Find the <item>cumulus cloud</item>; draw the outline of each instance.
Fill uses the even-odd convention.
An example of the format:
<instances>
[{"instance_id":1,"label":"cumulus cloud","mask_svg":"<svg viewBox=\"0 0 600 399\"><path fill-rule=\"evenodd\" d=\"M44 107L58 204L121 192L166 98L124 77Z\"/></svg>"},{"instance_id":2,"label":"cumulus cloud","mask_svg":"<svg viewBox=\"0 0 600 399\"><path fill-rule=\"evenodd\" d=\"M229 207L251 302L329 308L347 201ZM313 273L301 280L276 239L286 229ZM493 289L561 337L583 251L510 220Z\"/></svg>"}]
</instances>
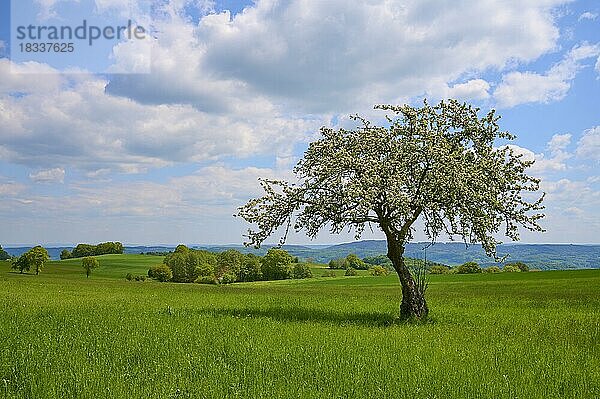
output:
<instances>
[{"instance_id":1,"label":"cumulus cloud","mask_svg":"<svg viewBox=\"0 0 600 399\"><path fill-rule=\"evenodd\" d=\"M526 148L513 144L505 145L509 148L517 155L521 155L523 160L536 162L531 167L530 171L535 174L542 174L552 172L563 171L567 169L566 161L572 157L572 154L566 151L565 150L571 142L571 134L555 134L547 144L549 156L544 153L536 153Z\"/></svg>"},{"instance_id":2,"label":"cumulus cloud","mask_svg":"<svg viewBox=\"0 0 600 399\"><path fill-rule=\"evenodd\" d=\"M554 134L548 144L548 147L551 152L555 153L565 149L570 144L572 135L570 134Z\"/></svg>"},{"instance_id":3,"label":"cumulus cloud","mask_svg":"<svg viewBox=\"0 0 600 399\"><path fill-rule=\"evenodd\" d=\"M588 11L581 14L578 19L579 21L586 20L596 20L599 14L591 12Z\"/></svg>"},{"instance_id":4,"label":"cumulus cloud","mask_svg":"<svg viewBox=\"0 0 600 399\"><path fill-rule=\"evenodd\" d=\"M573 48L561 61L553 65L547 73L541 74L534 72L511 72L503 76L502 81L494 91L494 97L500 107L513 107L520 104L531 103L548 103L562 100L567 94L576 75L584 66L584 60L600 55L600 45L592 45L584 44Z\"/></svg>"},{"instance_id":5,"label":"cumulus cloud","mask_svg":"<svg viewBox=\"0 0 600 399\"><path fill-rule=\"evenodd\" d=\"M37 183L64 183L65 170L61 168L55 168L47 170L42 170L35 173L30 174L29 177L31 180Z\"/></svg>"},{"instance_id":6,"label":"cumulus cloud","mask_svg":"<svg viewBox=\"0 0 600 399\"><path fill-rule=\"evenodd\" d=\"M448 92L446 97L459 99L466 100L477 100L486 99L490 97L489 93L490 85L487 81L480 79L474 79L468 81L464 83L456 84L449 88Z\"/></svg>"},{"instance_id":7,"label":"cumulus cloud","mask_svg":"<svg viewBox=\"0 0 600 399\"><path fill-rule=\"evenodd\" d=\"M499 86L494 85L493 74L526 64L556 49L559 33L554 10L569 0L544 0L537 2L498 2L490 0L441 4L435 0L399 2L388 0L341 1L258 1L239 14L215 13L209 1L164 1L155 24L157 35L143 44L151 47L152 72L147 75L63 75L40 63L13 64L0 58L0 161L31 167L30 181L64 182L64 168L86 178L86 183L66 182L69 197L35 195L22 184L0 180L0 193L10 200L0 202L0 215L43 216L48 221L50 240L61 222L72 227L73 240L111 239L176 242L183 233L222 242L247 227L229 218L237 206L261 192L256 177L290 177L286 171L295 162L294 147L310 140L318 127L324 124L348 125L346 114L367 110L377 103L401 103L425 95L512 103L554 101L567 93L574 77L588 58L599 56L597 46L583 44L575 47L546 73L508 72ZM567 170L571 135L554 135L541 154L514 145L527 159L535 159L534 174ZM595 194L580 183L546 183L558 208L589 212ZM193 174L157 182L140 180L147 177L128 177L128 183L120 183L113 173L138 173L184 162L208 164ZM122 43L113 48L114 71L129 71L148 61L128 43ZM234 169L220 162L265 155L274 159L275 169L243 167ZM587 132L578 143L577 157L592 157L600 151L589 149L596 137ZM568 196L570 189L583 189L587 203L579 204ZM113 0L98 0L99 9L112 9L124 3ZM195 4L200 8L200 20L184 15ZM44 0L50 13L55 0ZM87 228L76 231L77 219ZM126 233L106 237L105 231ZM176 219L177 223L159 223Z\"/></svg>"},{"instance_id":8,"label":"cumulus cloud","mask_svg":"<svg viewBox=\"0 0 600 399\"><path fill-rule=\"evenodd\" d=\"M565 2L557 0L523 4L486 1L441 5L436 2L409 2L403 5L385 0L353 2L338 0L323 2L279 2L264 0L234 16L227 12L205 15L197 25L187 22L180 9L170 5L167 19L155 23L161 33L153 47L153 73L148 76L123 76L110 82L107 91L145 102L191 103L202 109L222 109L230 104L227 94L233 92L244 98L267 96L276 102L309 112L354 112L382 102L390 102L443 89L449 81L455 81L468 71L501 68L514 60L531 61L555 47L559 34L552 15L552 7ZM485 99L487 89L483 81L474 80L454 87L458 94Z\"/></svg>"},{"instance_id":9,"label":"cumulus cloud","mask_svg":"<svg viewBox=\"0 0 600 399\"><path fill-rule=\"evenodd\" d=\"M578 142L578 146L576 152L577 156L581 158L595 160L600 162L600 125L592 128L585 131L583 135Z\"/></svg>"},{"instance_id":10,"label":"cumulus cloud","mask_svg":"<svg viewBox=\"0 0 600 399\"><path fill-rule=\"evenodd\" d=\"M410 2L401 6L395 1L373 0L351 3L340 0L324 2L278 2L262 0L233 17L227 12L204 15L194 23L184 13L195 4L203 13L211 10L210 3L183 1L164 2L155 22L156 37L146 42L152 51L152 74L112 75L105 79L94 75L62 75L40 63L15 64L1 58L0 62L0 159L40 169L62 164L91 173L102 170L136 173L181 162L199 162L276 153L281 165L288 161L296 144L306 141L333 115L362 111L382 102L399 103L428 92L448 92L448 96L480 100L489 97L489 83L481 79L462 80L465 72L503 67L514 60L531 61L555 47L559 34L551 10L567 0L547 0L533 4L504 3L501 7L493 1L441 6L436 3ZM125 43L114 48L115 70L130 70L145 61ZM98 1L99 9L112 9L120 3L110 0ZM45 0L45 9L52 11L56 1ZM450 87L446 83L464 80Z\"/></svg>"},{"instance_id":11,"label":"cumulus cloud","mask_svg":"<svg viewBox=\"0 0 600 399\"><path fill-rule=\"evenodd\" d=\"M261 108L260 104L249 102L246 110L241 104L226 114L204 112L189 104L142 104L125 97L105 95L106 81L98 77L89 76L78 81L48 83L48 91L42 92L36 86L37 79L29 77L29 81L20 86L9 79L4 83L8 92L0 98L0 159L36 167L51 167L57 164L69 165L90 172L106 169L128 173L137 173L179 162L197 162L215 160L230 156L242 158L262 154L289 154L295 143L304 140L326 121L315 118L286 116L272 107L252 114L252 107ZM15 97L8 94L18 87L25 91L23 95Z\"/></svg>"},{"instance_id":12,"label":"cumulus cloud","mask_svg":"<svg viewBox=\"0 0 600 399\"><path fill-rule=\"evenodd\" d=\"M531 173L535 174L566 170L566 165L564 162L566 158L561 157L561 156L549 158L548 159L544 153L536 153L526 148L511 144L512 145L507 145L516 155L521 155L523 160L530 161L536 161L529 169Z\"/></svg>"}]
</instances>

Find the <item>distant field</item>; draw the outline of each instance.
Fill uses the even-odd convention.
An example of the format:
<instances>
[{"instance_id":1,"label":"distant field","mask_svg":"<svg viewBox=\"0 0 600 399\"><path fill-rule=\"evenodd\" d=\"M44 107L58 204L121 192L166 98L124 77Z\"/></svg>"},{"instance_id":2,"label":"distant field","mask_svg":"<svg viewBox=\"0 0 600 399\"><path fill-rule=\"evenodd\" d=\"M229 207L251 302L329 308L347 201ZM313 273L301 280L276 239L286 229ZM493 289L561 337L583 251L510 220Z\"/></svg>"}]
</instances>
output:
<instances>
[{"instance_id":1,"label":"distant field","mask_svg":"<svg viewBox=\"0 0 600 399\"><path fill-rule=\"evenodd\" d=\"M0 263L0 393L7 398L444 398L599 398L600 394L600 270L432 276L428 293L432 320L422 325L400 324L395 319L401 294L395 276L318 278L308 280L247 283L222 286L124 281L125 273L142 274L163 258L138 255L108 255L100 257L101 267L87 280L78 260L51 262L39 277L9 272L9 263ZM323 272L315 266L316 277Z\"/></svg>"}]
</instances>

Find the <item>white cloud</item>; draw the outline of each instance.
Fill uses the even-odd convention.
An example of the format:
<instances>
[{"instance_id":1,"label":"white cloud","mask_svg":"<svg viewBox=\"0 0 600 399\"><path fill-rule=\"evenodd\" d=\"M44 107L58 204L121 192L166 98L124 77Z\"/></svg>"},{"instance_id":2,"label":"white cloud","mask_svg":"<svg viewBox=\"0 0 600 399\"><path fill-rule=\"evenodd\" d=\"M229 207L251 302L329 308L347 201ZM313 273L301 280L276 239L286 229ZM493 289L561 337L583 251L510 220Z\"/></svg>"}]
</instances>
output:
<instances>
[{"instance_id":1,"label":"white cloud","mask_svg":"<svg viewBox=\"0 0 600 399\"><path fill-rule=\"evenodd\" d=\"M550 156L543 153L535 153L529 149L512 144L506 145L509 148L517 155L521 155L523 160L536 162L530 167L530 172L534 174L545 174L551 172L563 171L567 170L567 166L566 161L572 157L571 153L565 151L566 147L571 143L571 134L555 134L548 143L547 146Z\"/></svg>"},{"instance_id":2,"label":"white cloud","mask_svg":"<svg viewBox=\"0 0 600 399\"><path fill-rule=\"evenodd\" d=\"M61 75L54 69L45 64L41 64L36 62L28 62L20 64L12 63L8 58L0 58L0 99L5 95L16 92L21 93L38 93L50 96L60 89L62 85L66 84L67 79Z\"/></svg>"},{"instance_id":3,"label":"white cloud","mask_svg":"<svg viewBox=\"0 0 600 399\"><path fill-rule=\"evenodd\" d=\"M581 14L578 19L579 21L586 20L596 20L599 14L591 12L588 11Z\"/></svg>"},{"instance_id":4,"label":"white cloud","mask_svg":"<svg viewBox=\"0 0 600 399\"><path fill-rule=\"evenodd\" d=\"M288 155L297 142L306 140L324 121L319 119L299 118L283 115L268 102L258 99L242 104L241 100L234 103L227 114L203 112L190 105L180 104L140 104L129 99L105 94L106 81L96 77L89 77L67 84L59 81L51 84L47 92L40 92L35 86L36 79L32 78L21 86L25 94L16 98L8 94L0 97L0 158L6 161L45 168L58 164L67 165L90 172L105 169L127 173L137 173L179 162L196 162L214 160L230 156L242 158L260 154L277 154ZM9 78L7 90L15 90Z\"/></svg>"},{"instance_id":5,"label":"white cloud","mask_svg":"<svg viewBox=\"0 0 600 399\"><path fill-rule=\"evenodd\" d=\"M279 2L264 0L232 17L228 12L204 16L198 25L193 25L180 16L181 10L171 4L169 18L155 23L160 34L153 50L153 73L148 76L123 76L110 82L107 92L130 97L142 102L190 103L203 110L221 110L230 105L229 93L235 93L234 98L268 97L278 104L315 113L332 112L355 112L383 102L388 102L447 89L447 83L461 78L465 72L501 68L515 61L528 62L553 49L559 36L552 9L566 1L554 0L531 3L484 1L441 5L437 2L408 2L401 5L395 1L377 0L349 2L340 0ZM454 88L461 95L486 98L485 82L475 79Z\"/></svg>"},{"instance_id":6,"label":"white cloud","mask_svg":"<svg viewBox=\"0 0 600 399\"><path fill-rule=\"evenodd\" d=\"M8 197L16 195L22 192L26 189L25 185L11 181L6 181L0 178L0 197Z\"/></svg>"},{"instance_id":7,"label":"white cloud","mask_svg":"<svg viewBox=\"0 0 600 399\"><path fill-rule=\"evenodd\" d=\"M456 84L449 89L446 97L459 99L466 100L474 100L487 99L489 96L489 92L490 86L488 82L484 80L480 79L474 79L460 84Z\"/></svg>"},{"instance_id":8,"label":"white cloud","mask_svg":"<svg viewBox=\"0 0 600 399\"><path fill-rule=\"evenodd\" d=\"M61 168L55 168L47 170L42 170L38 172L30 174L29 177L31 180L37 183L64 183L65 170Z\"/></svg>"},{"instance_id":9,"label":"white cloud","mask_svg":"<svg viewBox=\"0 0 600 399\"><path fill-rule=\"evenodd\" d=\"M551 152L555 153L565 149L570 144L572 136L571 134L555 134L548 143L548 147Z\"/></svg>"},{"instance_id":10,"label":"white cloud","mask_svg":"<svg viewBox=\"0 0 600 399\"><path fill-rule=\"evenodd\" d=\"M40 169L63 165L90 172L107 169L131 174L180 162L212 161L231 156L239 158L274 153L283 165L297 143L305 141L334 114L362 111L382 102L402 102L427 92L447 92L454 97L486 99L490 85L482 79L472 79L449 88L447 82L461 80L466 72L502 67L515 61L529 62L554 48L559 35L551 10L567 0L547 0L530 4L504 3L501 8L493 1L441 6L437 3L414 2L399 6L396 1L374 0L352 3L339 0L324 2L276 2L264 0L232 17L226 13L205 15L195 25L182 12L193 3L186 1L164 3L165 18L155 20L158 38L147 43L152 46L152 73L147 75L113 75L108 82L96 76L48 74L54 70L42 64L15 64L0 59L0 159ZM132 69L141 62L136 52L121 45L114 49L115 68ZM116 4L113 0L100 2L102 7L111 8ZM51 11L55 1L45 0L46 9ZM206 12L208 2L197 3Z\"/></svg>"},{"instance_id":11,"label":"white cloud","mask_svg":"<svg viewBox=\"0 0 600 399\"><path fill-rule=\"evenodd\" d=\"M35 240L39 231L45 233L47 238L38 240L55 240L57 226L65 226L64 240L73 240L79 242L86 240L120 240L124 242L169 243L188 242L191 232L202 242L242 242L242 235L248 227L244 221L231 217L249 198L263 194L257 178L292 179L290 172L264 168L248 167L237 169L218 164L202 168L190 175L171 178L161 183L140 180L91 185L87 183L68 184L69 196L53 196L22 193L19 198L14 198L14 190L10 189L12 201L0 201L0 215L8 221L15 221L7 216L17 214L22 218L35 218L40 221L39 228L21 238L11 235L10 240ZM44 226L50 226L47 232Z\"/></svg>"},{"instance_id":12,"label":"white cloud","mask_svg":"<svg viewBox=\"0 0 600 399\"><path fill-rule=\"evenodd\" d=\"M494 91L494 97L500 107L512 107L520 104L531 103L548 103L562 100L567 94L576 75L584 66L582 61L592 57L597 57L600 53L600 45L590 45L584 44L573 48L561 61L553 65L547 73L543 74L532 72L512 72L504 75L501 82Z\"/></svg>"},{"instance_id":13,"label":"white cloud","mask_svg":"<svg viewBox=\"0 0 600 399\"><path fill-rule=\"evenodd\" d=\"M158 216L181 217L203 217L207 215L229 217L250 198L263 194L257 178L284 178L288 180L292 177L289 171L282 171L266 168L247 167L240 169L232 169L220 164L202 168L190 175L171 178L162 183L140 180L124 183L99 184L93 185L79 183L70 186L74 193L67 198L60 197L34 196L27 199L36 204L36 208L50 209L73 216L123 216L146 217ZM52 170L38 173L35 177L47 181L60 178L64 170Z\"/></svg>"},{"instance_id":14,"label":"white cloud","mask_svg":"<svg viewBox=\"0 0 600 399\"><path fill-rule=\"evenodd\" d=\"M581 138L580 138L576 152L577 156L584 159L590 159L600 161L600 126L597 126L590 129L586 130Z\"/></svg>"}]
</instances>

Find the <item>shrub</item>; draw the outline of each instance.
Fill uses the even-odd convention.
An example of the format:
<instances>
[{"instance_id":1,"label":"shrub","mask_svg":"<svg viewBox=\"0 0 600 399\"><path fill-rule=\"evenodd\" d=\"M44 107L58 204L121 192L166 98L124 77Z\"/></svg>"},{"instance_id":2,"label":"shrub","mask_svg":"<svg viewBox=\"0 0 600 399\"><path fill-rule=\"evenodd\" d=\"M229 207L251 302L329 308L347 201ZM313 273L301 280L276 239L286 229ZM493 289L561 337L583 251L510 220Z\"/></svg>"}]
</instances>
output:
<instances>
[{"instance_id":1,"label":"shrub","mask_svg":"<svg viewBox=\"0 0 600 399\"><path fill-rule=\"evenodd\" d=\"M299 279L312 278L313 276L311 269L306 264L302 263L297 263L293 265L292 274L294 279Z\"/></svg>"},{"instance_id":2,"label":"shrub","mask_svg":"<svg viewBox=\"0 0 600 399\"><path fill-rule=\"evenodd\" d=\"M165 282L171 280L173 276L171 269L167 265L163 264L159 264L150 268L148 271L148 277L153 278L161 282Z\"/></svg>"},{"instance_id":3,"label":"shrub","mask_svg":"<svg viewBox=\"0 0 600 399\"><path fill-rule=\"evenodd\" d=\"M504 266L504 267L509 266L513 266L518 267L521 272L527 272L529 271L529 267L524 263L519 261L517 262L509 263Z\"/></svg>"},{"instance_id":4,"label":"shrub","mask_svg":"<svg viewBox=\"0 0 600 399\"><path fill-rule=\"evenodd\" d=\"M366 257L362 260L365 262L371 265L379 265L383 266L386 264L391 264L391 262L389 258L385 255L377 255L379 256Z\"/></svg>"},{"instance_id":5,"label":"shrub","mask_svg":"<svg viewBox=\"0 0 600 399\"><path fill-rule=\"evenodd\" d=\"M457 267L457 273L460 274L473 274L480 273L483 271L482 270L478 263L474 262L467 262Z\"/></svg>"},{"instance_id":6,"label":"shrub","mask_svg":"<svg viewBox=\"0 0 600 399\"><path fill-rule=\"evenodd\" d=\"M503 267L503 272L521 272L521 270L518 266L510 264L508 264Z\"/></svg>"},{"instance_id":7,"label":"shrub","mask_svg":"<svg viewBox=\"0 0 600 399\"><path fill-rule=\"evenodd\" d=\"M261 266L262 273L265 280L277 280L292 278L292 256L285 250L275 248L271 248L263 258Z\"/></svg>"},{"instance_id":8,"label":"shrub","mask_svg":"<svg viewBox=\"0 0 600 399\"><path fill-rule=\"evenodd\" d=\"M381 266L377 265L377 266L372 267L369 269L369 273L373 276L385 276L389 273L387 269Z\"/></svg>"},{"instance_id":9,"label":"shrub","mask_svg":"<svg viewBox=\"0 0 600 399\"><path fill-rule=\"evenodd\" d=\"M349 267L351 268L346 269L345 276L356 276L358 274L355 268Z\"/></svg>"},{"instance_id":10,"label":"shrub","mask_svg":"<svg viewBox=\"0 0 600 399\"><path fill-rule=\"evenodd\" d=\"M345 259L344 265L343 265L345 269L352 268L360 270L367 270L369 266L368 264L367 264L356 255L354 254L349 254Z\"/></svg>"},{"instance_id":11,"label":"shrub","mask_svg":"<svg viewBox=\"0 0 600 399\"><path fill-rule=\"evenodd\" d=\"M143 275L137 275L134 277L135 281L139 281L144 282L147 278L147 276Z\"/></svg>"},{"instance_id":12,"label":"shrub","mask_svg":"<svg viewBox=\"0 0 600 399\"><path fill-rule=\"evenodd\" d=\"M214 275L209 275L211 276L201 276L197 278L194 282L200 284L216 284L218 283L217 280Z\"/></svg>"},{"instance_id":13,"label":"shrub","mask_svg":"<svg viewBox=\"0 0 600 399\"><path fill-rule=\"evenodd\" d=\"M225 273L221 276L220 283L223 284L230 284L235 282L236 280L236 275L231 273Z\"/></svg>"},{"instance_id":14,"label":"shrub","mask_svg":"<svg viewBox=\"0 0 600 399\"><path fill-rule=\"evenodd\" d=\"M486 273L500 273L501 271L501 269L497 266L491 266L482 270Z\"/></svg>"},{"instance_id":15,"label":"shrub","mask_svg":"<svg viewBox=\"0 0 600 399\"><path fill-rule=\"evenodd\" d=\"M131 273L127 273L125 277L125 278L127 281L131 281L135 278L134 277Z\"/></svg>"},{"instance_id":16,"label":"shrub","mask_svg":"<svg viewBox=\"0 0 600 399\"><path fill-rule=\"evenodd\" d=\"M325 271L322 275L322 277L336 277L336 273L332 270L328 270L330 271Z\"/></svg>"},{"instance_id":17,"label":"shrub","mask_svg":"<svg viewBox=\"0 0 600 399\"><path fill-rule=\"evenodd\" d=\"M329 261L328 266L331 269L344 269L345 267L345 259L341 258L343 259L333 259Z\"/></svg>"},{"instance_id":18,"label":"shrub","mask_svg":"<svg viewBox=\"0 0 600 399\"><path fill-rule=\"evenodd\" d=\"M63 249L60 254L60 259L63 260L71 258L71 252L69 250L65 249Z\"/></svg>"},{"instance_id":19,"label":"shrub","mask_svg":"<svg viewBox=\"0 0 600 399\"><path fill-rule=\"evenodd\" d=\"M430 272L432 274L448 274L449 272L449 268L445 266L437 265L431 267Z\"/></svg>"}]
</instances>

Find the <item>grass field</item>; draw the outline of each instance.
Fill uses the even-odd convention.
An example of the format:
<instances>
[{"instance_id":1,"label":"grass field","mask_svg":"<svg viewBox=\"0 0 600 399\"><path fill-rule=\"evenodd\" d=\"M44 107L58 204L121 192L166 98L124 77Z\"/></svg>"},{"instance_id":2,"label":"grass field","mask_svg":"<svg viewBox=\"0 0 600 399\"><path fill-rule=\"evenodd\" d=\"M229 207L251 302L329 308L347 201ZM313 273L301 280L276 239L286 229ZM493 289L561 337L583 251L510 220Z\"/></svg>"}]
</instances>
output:
<instances>
[{"instance_id":1,"label":"grass field","mask_svg":"<svg viewBox=\"0 0 600 399\"><path fill-rule=\"evenodd\" d=\"M428 292L432 320L424 324L401 324L395 318L401 293L395 276L381 277L363 276L236 284L225 286L124 281L124 273L144 274L149 266L161 262L159 257L128 255L99 256L101 267L87 280L78 260L51 262L39 276L10 273L8 263L0 264L0 393L7 398L542 398L600 398L600 270L432 276Z\"/></svg>"}]
</instances>

